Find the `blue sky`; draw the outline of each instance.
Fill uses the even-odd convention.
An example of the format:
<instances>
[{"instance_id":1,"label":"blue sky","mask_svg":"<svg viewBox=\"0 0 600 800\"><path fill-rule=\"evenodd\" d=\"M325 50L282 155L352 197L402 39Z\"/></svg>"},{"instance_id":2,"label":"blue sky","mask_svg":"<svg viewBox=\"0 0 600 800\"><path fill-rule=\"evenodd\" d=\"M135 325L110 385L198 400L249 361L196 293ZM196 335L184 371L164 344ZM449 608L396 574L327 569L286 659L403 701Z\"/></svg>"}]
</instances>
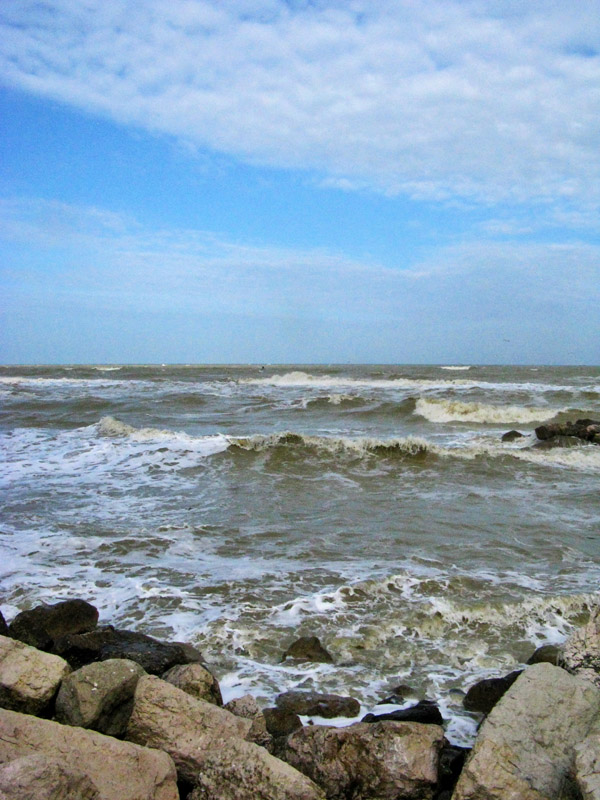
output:
<instances>
[{"instance_id":1,"label":"blue sky","mask_svg":"<svg viewBox=\"0 0 600 800\"><path fill-rule=\"evenodd\" d=\"M141 0L133 5L110 0L21 1L0 6L0 173L1 363L191 362L600 363L600 0L577 2L350 0L213 0Z\"/></svg>"}]
</instances>

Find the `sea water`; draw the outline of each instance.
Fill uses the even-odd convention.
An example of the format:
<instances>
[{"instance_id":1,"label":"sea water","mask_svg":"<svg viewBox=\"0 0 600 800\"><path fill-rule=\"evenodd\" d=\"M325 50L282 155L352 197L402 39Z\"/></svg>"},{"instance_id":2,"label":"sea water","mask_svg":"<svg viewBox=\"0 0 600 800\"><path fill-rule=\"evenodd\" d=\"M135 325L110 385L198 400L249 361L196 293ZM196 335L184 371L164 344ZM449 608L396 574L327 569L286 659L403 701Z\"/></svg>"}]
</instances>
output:
<instances>
[{"instance_id":1,"label":"sea water","mask_svg":"<svg viewBox=\"0 0 600 800\"><path fill-rule=\"evenodd\" d=\"M265 706L282 690L302 688L354 695L365 713L400 684L411 687L410 695L439 701L451 741L469 743L479 719L462 709L462 695L474 681L514 670L542 643L562 641L600 599L600 447L591 444L539 450L533 429L541 423L600 416L600 369L595 367L385 366L126 366L0 367L1 607L7 618L34 604L81 596L98 606L104 622L200 646L230 699L250 691ZM335 664L282 664L282 652L300 635L317 635L335 658ZM515 427L525 435L510 443L501 442L502 433Z\"/></svg>"}]
</instances>

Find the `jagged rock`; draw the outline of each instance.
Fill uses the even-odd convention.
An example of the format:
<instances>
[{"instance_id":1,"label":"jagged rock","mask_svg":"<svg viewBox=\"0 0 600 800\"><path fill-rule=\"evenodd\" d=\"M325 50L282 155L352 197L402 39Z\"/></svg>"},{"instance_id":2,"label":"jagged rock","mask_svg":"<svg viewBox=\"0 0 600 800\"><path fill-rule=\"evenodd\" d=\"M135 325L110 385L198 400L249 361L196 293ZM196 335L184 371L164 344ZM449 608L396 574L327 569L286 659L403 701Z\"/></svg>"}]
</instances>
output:
<instances>
[{"instance_id":1,"label":"jagged rock","mask_svg":"<svg viewBox=\"0 0 600 800\"><path fill-rule=\"evenodd\" d=\"M302 723L299 716L295 712L289 711L274 707L264 708L263 713L265 719L268 732L275 738L287 736L296 730L302 728Z\"/></svg>"},{"instance_id":2,"label":"jagged rock","mask_svg":"<svg viewBox=\"0 0 600 800\"><path fill-rule=\"evenodd\" d=\"M251 721L234 715L222 708L192 697L174 686L153 676L145 676L139 680L135 696L134 709L128 726L127 739L144 745L161 749L169 753L175 762L180 779L197 786L196 797L206 800L233 800L254 797L266 800L317 800L323 796L315 786L302 775L282 764L263 748L244 740L252 725Z\"/></svg>"},{"instance_id":3,"label":"jagged rock","mask_svg":"<svg viewBox=\"0 0 600 800\"><path fill-rule=\"evenodd\" d=\"M42 650L51 650L56 639L69 634L77 634L93 630L96 626L98 621L98 611L92 604L80 599L72 599L52 605L44 604L22 612L9 624L9 636Z\"/></svg>"},{"instance_id":4,"label":"jagged rock","mask_svg":"<svg viewBox=\"0 0 600 800\"><path fill-rule=\"evenodd\" d=\"M306 636L300 638L290 645L290 646L283 655L282 662L288 658L300 661L327 663L333 663L333 658L329 652L323 647L319 639L314 636Z\"/></svg>"},{"instance_id":5,"label":"jagged rock","mask_svg":"<svg viewBox=\"0 0 600 800\"><path fill-rule=\"evenodd\" d=\"M376 715L372 713L368 714L363 717L362 722L369 723L384 721L391 721L418 722L424 724L428 724L443 725L443 718L436 703L432 701L423 700L408 708Z\"/></svg>"},{"instance_id":6,"label":"jagged rock","mask_svg":"<svg viewBox=\"0 0 600 800\"><path fill-rule=\"evenodd\" d=\"M161 677L166 681L179 688L194 697L222 706L223 702L219 684L217 679L206 667L199 663L175 665Z\"/></svg>"},{"instance_id":7,"label":"jagged rock","mask_svg":"<svg viewBox=\"0 0 600 800\"><path fill-rule=\"evenodd\" d=\"M125 732L132 708L135 688L140 677L145 674L143 668L136 663L125 659L110 659L105 661L89 664L72 673L63 681L56 700L56 719L65 724L93 729L112 736L122 736Z\"/></svg>"},{"instance_id":8,"label":"jagged rock","mask_svg":"<svg viewBox=\"0 0 600 800\"><path fill-rule=\"evenodd\" d=\"M501 441L506 442L511 442L520 438L524 438L524 434L516 430L511 430L506 433L501 437Z\"/></svg>"},{"instance_id":9,"label":"jagged rock","mask_svg":"<svg viewBox=\"0 0 600 800\"><path fill-rule=\"evenodd\" d=\"M590 682L568 674L565 670L546 663L540 663L527 668L493 709L481 727L472 752L464 767L456 787L452 800L551 800L576 796L569 773L573 760L575 746L583 740L600 708L600 691Z\"/></svg>"},{"instance_id":10,"label":"jagged rock","mask_svg":"<svg viewBox=\"0 0 600 800\"><path fill-rule=\"evenodd\" d=\"M593 612L587 625L578 629L567 639L562 648L561 665L570 672L586 678L600 687L600 607Z\"/></svg>"},{"instance_id":11,"label":"jagged rock","mask_svg":"<svg viewBox=\"0 0 600 800\"><path fill-rule=\"evenodd\" d=\"M178 794L175 769L171 758L165 753L120 741L93 731L73 727L6 710L0 710L0 764L35 755L40 755L59 760L67 771L85 775L98 792L100 800L178 800ZM78 796L68 795L69 800Z\"/></svg>"},{"instance_id":12,"label":"jagged rock","mask_svg":"<svg viewBox=\"0 0 600 800\"><path fill-rule=\"evenodd\" d=\"M478 682L469 688L463 700L463 706L466 710L485 714L489 714L492 709L500 699L518 678L522 671L516 670L503 677L497 678L484 679Z\"/></svg>"},{"instance_id":13,"label":"jagged rock","mask_svg":"<svg viewBox=\"0 0 600 800\"><path fill-rule=\"evenodd\" d=\"M9 631L8 626L2 613L0 611L0 635L5 636L9 636Z\"/></svg>"},{"instance_id":14,"label":"jagged rock","mask_svg":"<svg viewBox=\"0 0 600 800\"><path fill-rule=\"evenodd\" d=\"M12 638L0 636L0 707L31 714L45 714L49 709L62 681L71 671L70 667L62 658L36 649Z\"/></svg>"},{"instance_id":15,"label":"jagged rock","mask_svg":"<svg viewBox=\"0 0 600 800\"><path fill-rule=\"evenodd\" d=\"M589 419L578 419L578 420L539 426L535 431L537 438L541 440L547 440L556 437L575 437L586 441L595 442L600 442L600 421Z\"/></svg>"},{"instance_id":16,"label":"jagged rock","mask_svg":"<svg viewBox=\"0 0 600 800\"><path fill-rule=\"evenodd\" d=\"M54 651L63 656L73 668L77 669L92 662L116 658L125 658L140 664L148 674L161 675L175 665L190 663L190 654L181 645L161 642L145 634L124 630L118 630L111 626L104 626L88 633L66 635L55 642Z\"/></svg>"},{"instance_id":17,"label":"jagged rock","mask_svg":"<svg viewBox=\"0 0 600 800\"><path fill-rule=\"evenodd\" d=\"M562 656L562 649L556 645L550 644L546 644L537 648L527 662L528 665L532 665L538 663L549 663L557 666Z\"/></svg>"},{"instance_id":18,"label":"jagged rock","mask_svg":"<svg viewBox=\"0 0 600 800\"><path fill-rule=\"evenodd\" d=\"M575 747L575 762L573 770L574 780L580 791L583 800L600 800L600 720L596 720L586 738Z\"/></svg>"},{"instance_id":19,"label":"jagged rock","mask_svg":"<svg viewBox=\"0 0 600 800\"><path fill-rule=\"evenodd\" d=\"M309 777L322 787L329 800L395 800L403 797L431 800L437 783L439 754L444 739L443 730L437 726L388 721L372 724L356 723L347 727L307 726L289 736L282 754L286 761Z\"/></svg>"},{"instance_id":20,"label":"jagged rock","mask_svg":"<svg viewBox=\"0 0 600 800\"><path fill-rule=\"evenodd\" d=\"M89 777L75 767L67 767L60 760L42 755L32 755L11 761L0 767L0 800L101 800L100 793Z\"/></svg>"},{"instance_id":21,"label":"jagged rock","mask_svg":"<svg viewBox=\"0 0 600 800\"><path fill-rule=\"evenodd\" d=\"M248 694L229 702L223 707L228 711L235 715L251 721L252 725L247 734L246 739L271 751L273 742L273 738L268 732L265 718L256 701L251 695Z\"/></svg>"},{"instance_id":22,"label":"jagged rock","mask_svg":"<svg viewBox=\"0 0 600 800\"><path fill-rule=\"evenodd\" d=\"M311 715L323 717L328 719L338 717L356 717L360 712L360 703L354 698L332 694L322 694L314 692L300 691L290 691L278 695L276 699L276 706L281 710L293 712L300 715Z\"/></svg>"}]
</instances>

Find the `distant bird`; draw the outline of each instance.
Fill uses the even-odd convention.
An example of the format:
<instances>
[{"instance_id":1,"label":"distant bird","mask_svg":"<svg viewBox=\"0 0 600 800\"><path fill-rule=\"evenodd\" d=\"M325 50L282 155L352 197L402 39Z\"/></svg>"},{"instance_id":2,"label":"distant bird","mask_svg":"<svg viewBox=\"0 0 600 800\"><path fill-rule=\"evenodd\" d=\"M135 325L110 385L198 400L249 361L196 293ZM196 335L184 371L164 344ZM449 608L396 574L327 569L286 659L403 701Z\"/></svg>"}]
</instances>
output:
<instances>
[{"instance_id":1,"label":"distant bird","mask_svg":"<svg viewBox=\"0 0 600 800\"><path fill-rule=\"evenodd\" d=\"M505 342L509 342L512 340L508 339L506 339L506 338L502 340Z\"/></svg>"}]
</instances>

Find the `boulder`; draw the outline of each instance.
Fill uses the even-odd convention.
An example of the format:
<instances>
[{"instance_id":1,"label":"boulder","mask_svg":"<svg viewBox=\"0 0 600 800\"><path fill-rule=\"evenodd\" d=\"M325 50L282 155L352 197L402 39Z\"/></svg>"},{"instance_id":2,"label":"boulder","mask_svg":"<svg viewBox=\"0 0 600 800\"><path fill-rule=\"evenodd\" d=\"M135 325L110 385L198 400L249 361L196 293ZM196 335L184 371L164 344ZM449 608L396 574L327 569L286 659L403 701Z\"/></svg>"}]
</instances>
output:
<instances>
[{"instance_id":1,"label":"boulder","mask_svg":"<svg viewBox=\"0 0 600 800\"><path fill-rule=\"evenodd\" d=\"M562 651L559 646L552 644L546 644L537 648L527 662L528 665L532 665L538 663L549 663L558 666L562 657Z\"/></svg>"},{"instance_id":2,"label":"boulder","mask_svg":"<svg viewBox=\"0 0 600 800\"><path fill-rule=\"evenodd\" d=\"M0 765L31 756L42 756L58 760L69 773L85 776L98 793L98 800L179 800L175 770L171 758L165 753L120 741L96 732L72 727L7 710L0 710ZM65 795L71 800L79 795Z\"/></svg>"},{"instance_id":3,"label":"boulder","mask_svg":"<svg viewBox=\"0 0 600 800\"><path fill-rule=\"evenodd\" d=\"M286 737L296 730L302 728L302 722L299 716L294 712L275 707L263 708L263 713L266 723L267 731L275 738Z\"/></svg>"},{"instance_id":4,"label":"boulder","mask_svg":"<svg viewBox=\"0 0 600 800\"><path fill-rule=\"evenodd\" d=\"M443 725L443 719L440 711L437 705L434 701L422 700L416 704L408 708L380 714L376 714L370 713L363 717L362 722L367 723L371 723L385 721L391 721L418 722L424 724L428 724Z\"/></svg>"},{"instance_id":5,"label":"boulder","mask_svg":"<svg viewBox=\"0 0 600 800\"><path fill-rule=\"evenodd\" d=\"M3 636L9 636L9 631L8 626L2 613L0 611L0 635Z\"/></svg>"},{"instance_id":6,"label":"boulder","mask_svg":"<svg viewBox=\"0 0 600 800\"><path fill-rule=\"evenodd\" d=\"M300 691L290 691L278 695L276 699L276 706L281 710L293 712L300 715L311 715L323 717L329 719L337 717L356 717L360 712L360 703L354 698L332 694L321 694L316 692Z\"/></svg>"},{"instance_id":7,"label":"boulder","mask_svg":"<svg viewBox=\"0 0 600 800\"><path fill-rule=\"evenodd\" d=\"M518 678L522 671L518 670L510 673L504 677L484 679L471 686L468 690L463 700L463 706L466 710L485 714L489 714L492 709L499 700Z\"/></svg>"},{"instance_id":8,"label":"boulder","mask_svg":"<svg viewBox=\"0 0 600 800\"><path fill-rule=\"evenodd\" d=\"M56 719L65 724L93 729L112 736L120 736L124 735L133 705L133 698L138 679L145 674L141 666L134 662L124 659L110 659L102 662L96 662L85 666L67 676L63 681L56 700Z\"/></svg>"},{"instance_id":9,"label":"boulder","mask_svg":"<svg viewBox=\"0 0 600 800\"><path fill-rule=\"evenodd\" d=\"M166 681L179 688L194 697L222 706L223 702L219 684L217 679L206 667L199 663L175 665L161 677Z\"/></svg>"},{"instance_id":10,"label":"boulder","mask_svg":"<svg viewBox=\"0 0 600 800\"><path fill-rule=\"evenodd\" d=\"M31 755L11 761L0 767L0 799L5 800L100 800L100 793L91 779L80 770L73 766L69 767L55 758L43 755Z\"/></svg>"},{"instance_id":11,"label":"boulder","mask_svg":"<svg viewBox=\"0 0 600 800\"><path fill-rule=\"evenodd\" d=\"M105 626L90 632L81 634L70 634L55 641L54 651L63 656L75 670L96 661L118 658L124 658L136 662L149 674L161 675L175 665L189 663L194 657L182 645L161 642L147 635L127 630L118 630L111 626Z\"/></svg>"},{"instance_id":12,"label":"boulder","mask_svg":"<svg viewBox=\"0 0 600 800\"><path fill-rule=\"evenodd\" d=\"M14 638L39 649L46 650L51 650L55 640L66 635L86 632L94 629L98 621L98 611L92 604L80 599L72 599L52 605L44 604L22 612L16 616L9 626L9 635Z\"/></svg>"},{"instance_id":13,"label":"boulder","mask_svg":"<svg viewBox=\"0 0 600 800\"><path fill-rule=\"evenodd\" d=\"M282 662L289 658L302 662L310 662L333 663L333 658L329 652L323 647L319 639L314 636L305 636L300 638L290 645L283 655Z\"/></svg>"},{"instance_id":14,"label":"boulder","mask_svg":"<svg viewBox=\"0 0 600 800\"><path fill-rule=\"evenodd\" d=\"M535 430L537 438L543 441L557 437L574 437L585 441L594 442L600 442L600 421L595 421L591 419L578 419L578 420L539 426Z\"/></svg>"},{"instance_id":15,"label":"boulder","mask_svg":"<svg viewBox=\"0 0 600 800\"><path fill-rule=\"evenodd\" d=\"M62 681L71 671L70 667L62 658L36 649L12 638L0 636L0 707L31 714L44 714L50 711L52 703Z\"/></svg>"},{"instance_id":16,"label":"boulder","mask_svg":"<svg viewBox=\"0 0 600 800\"><path fill-rule=\"evenodd\" d=\"M256 701L251 695L248 694L229 702L224 706L226 710L235 715L251 721L252 725L247 734L246 739L271 751L272 747L272 737L267 729L265 718Z\"/></svg>"},{"instance_id":17,"label":"boulder","mask_svg":"<svg viewBox=\"0 0 600 800\"><path fill-rule=\"evenodd\" d=\"M592 613L588 623L574 632L565 642L562 649L561 665L570 672L586 678L600 687L600 607Z\"/></svg>"},{"instance_id":18,"label":"boulder","mask_svg":"<svg viewBox=\"0 0 600 800\"><path fill-rule=\"evenodd\" d=\"M573 771L575 782L584 800L600 800L600 721L596 720L588 736L579 744L575 748L575 763Z\"/></svg>"},{"instance_id":19,"label":"boulder","mask_svg":"<svg viewBox=\"0 0 600 800\"><path fill-rule=\"evenodd\" d=\"M461 773L467 756L470 751L469 748L453 745L445 740L439 758L438 787L438 792L448 792L448 797L450 797ZM438 794L435 800L441 800L440 794Z\"/></svg>"},{"instance_id":20,"label":"boulder","mask_svg":"<svg viewBox=\"0 0 600 800\"><path fill-rule=\"evenodd\" d=\"M588 681L571 675L562 669L546 663L540 663L526 669L492 710L481 727L471 754L464 766L452 800L556 800L563 797L575 796L570 776L575 746L583 740L600 708L600 691Z\"/></svg>"},{"instance_id":21,"label":"boulder","mask_svg":"<svg viewBox=\"0 0 600 800\"><path fill-rule=\"evenodd\" d=\"M520 438L524 438L524 434L516 430L511 430L501 436L501 441L506 442L511 442Z\"/></svg>"},{"instance_id":22,"label":"boulder","mask_svg":"<svg viewBox=\"0 0 600 800\"><path fill-rule=\"evenodd\" d=\"M153 676L145 676L140 679L136 690L133 712L128 725L127 738L144 745L164 750L171 755L176 765L180 779L198 787L195 797L210 800L257 798L264 800L319 800L323 796L310 781L269 754L265 749L245 740L252 726L252 721L235 716L225 709L192 697L176 687Z\"/></svg>"},{"instance_id":23,"label":"boulder","mask_svg":"<svg viewBox=\"0 0 600 800\"><path fill-rule=\"evenodd\" d=\"M347 727L307 726L292 734L282 752L282 757L324 789L328 800L346 800L349 796L354 800L395 800L400 797L431 800L438 780L439 753L444 740L442 727L410 723L386 721L373 724L356 723Z\"/></svg>"}]
</instances>

